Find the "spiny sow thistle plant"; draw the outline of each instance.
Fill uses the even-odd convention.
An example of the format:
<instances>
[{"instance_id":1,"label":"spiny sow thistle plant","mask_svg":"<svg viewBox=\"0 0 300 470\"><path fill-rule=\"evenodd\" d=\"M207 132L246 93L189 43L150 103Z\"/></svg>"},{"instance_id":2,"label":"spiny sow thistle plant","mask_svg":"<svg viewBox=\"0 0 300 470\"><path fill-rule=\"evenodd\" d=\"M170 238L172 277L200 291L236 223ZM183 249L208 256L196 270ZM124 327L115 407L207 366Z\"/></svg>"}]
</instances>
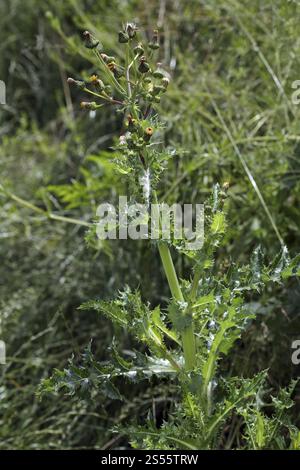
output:
<instances>
[{"instance_id":1,"label":"spiny sow thistle plant","mask_svg":"<svg viewBox=\"0 0 300 470\"><path fill-rule=\"evenodd\" d=\"M148 242L156 244L172 296L165 308L144 303L140 292L126 287L113 301L93 300L81 305L81 309L94 309L128 332L144 346L145 353L135 351L126 356L119 351L116 341L111 344L111 358L103 363L97 361L89 346L85 351L79 364L72 359L64 371L55 370L52 377L43 381L39 392L57 392L61 389L68 393L95 397L99 391L111 399L122 400L122 395L116 384L123 380L135 383L156 377L176 384L181 398L160 427L155 424L155 417L149 417L144 424L129 423L126 428L116 430L128 434L132 447L148 449L214 449L223 445L221 437L225 427L236 416L242 435L239 447L256 449L271 448L300 448L300 431L290 422L287 411L293 404L291 397L296 383L268 400L269 414L265 413L264 394L267 372L263 371L251 378L221 376L219 362L226 356L254 316L245 303L243 294L249 291L260 292L267 282L281 282L291 276L300 274L299 256L290 262L286 249L268 266L263 266L262 251L258 248L254 251L250 264L242 267L231 265L225 274L217 271L214 256L226 230L227 184L215 186L205 211L205 240L201 249L185 250L184 240L164 239ZM142 41L135 25L129 22L119 34L120 48L124 47L125 55L118 59L105 53L97 39L88 30L83 34L85 45L98 57L100 71L85 80L68 79L69 84L73 84L91 96L93 101L82 101L81 108L95 111L107 105L116 108L116 113L122 113L126 129L114 151L115 167L129 179L132 199L150 204L158 201L157 191L161 174L173 154L160 143L162 127L155 109L169 86L169 77L160 64L155 63L155 55L159 49L158 31L154 31L150 42ZM179 281L170 252L172 247L182 256L187 256L192 266L191 278ZM235 432L227 447L236 446Z\"/></svg>"}]
</instances>

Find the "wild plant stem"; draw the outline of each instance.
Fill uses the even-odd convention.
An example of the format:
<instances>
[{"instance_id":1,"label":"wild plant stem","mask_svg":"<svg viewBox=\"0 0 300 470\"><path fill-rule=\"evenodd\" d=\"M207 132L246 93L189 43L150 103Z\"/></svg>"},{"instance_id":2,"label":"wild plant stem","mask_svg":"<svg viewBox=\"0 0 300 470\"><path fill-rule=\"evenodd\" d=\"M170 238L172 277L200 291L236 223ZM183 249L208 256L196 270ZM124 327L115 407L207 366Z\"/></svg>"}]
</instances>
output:
<instances>
[{"instance_id":1,"label":"wild plant stem","mask_svg":"<svg viewBox=\"0 0 300 470\"><path fill-rule=\"evenodd\" d=\"M168 282L172 295L175 299L184 303L184 299L179 283L169 248L165 242L160 242L158 246L162 262L164 269Z\"/></svg>"},{"instance_id":2,"label":"wild plant stem","mask_svg":"<svg viewBox=\"0 0 300 470\"><path fill-rule=\"evenodd\" d=\"M181 290L177 276L173 262L168 245L164 242L160 242L158 246L160 255L164 269L172 295L176 300L180 302L184 302L184 298ZM196 355L194 331L193 323L192 321L188 328L185 329L182 333L182 343L185 361L185 367L188 372L194 368Z\"/></svg>"},{"instance_id":3,"label":"wild plant stem","mask_svg":"<svg viewBox=\"0 0 300 470\"><path fill-rule=\"evenodd\" d=\"M116 79L113 74L108 68L101 55L98 50L94 50L95 54L99 60L102 65L105 72L112 85L123 95L126 95L126 91L124 89L119 83Z\"/></svg>"},{"instance_id":4,"label":"wild plant stem","mask_svg":"<svg viewBox=\"0 0 300 470\"><path fill-rule=\"evenodd\" d=\"M163 242L159 242L158 247L164 270L167 278L171 293L175 300L179 302L184 302L184 297L181 290L176 272L170 252L169 248L166 242L161 241ZM182 344L185 361L185 367L188 372L193 369L195 365L196 353L194 330L193 322L191 320L191 324L182 332ZM156 193L154 193L154 200L156 204L158 204L157 197Z\"/></svg>"},{"instance_id":5,"label":"wild plant stem","mask_svg":"<svg viewBox=\"0 0 300 470\"><path fill-rule=\"evenodd\" d=\"M8 191L0 186L0 189L2 189L4 194L19 204L49 219L77 225L82 226L88 227L92 227L93 224L82 220L68 217L62 216L52 213L40 208L37 206L27 201Z\"/></svg>"},{"instance_id":6,"label":"wild plant stem","mask_svg":"<svg viewBox=\"0 0 300 470\"><path fill-rule=\"evenodd\" d=\"M123 101L118 100L105 96L105 95L94 92L85 87L83 90L86 92L104 100L112 104L124 105Z\"/></svg>"},{"instance_id":7,"label":"wild plant stem","mask_svg":"<svg viewBox=\"0 0 300 470\"><path fill-rule=\"evenodd\" d=\"M158 247L163 266L173 298L179 302L184 302L185 300L181 290L176 271L173 262L169 248L166 242L162 241L158 243ZM190 324L182 333L182 344L185 362L185 367L186 371L190 371L194 368L196 360L196 351L194 331L194 326L192 320ZM153 193L154 201L158 208L158 201L156 192Z\"/></svg>"},{"instance_id":8,"label":"wild plant stem","mask_svg":"<svg viewBox=\"0 0 300 470\"><path fill-rule=\"evenodd\" d=\"M192 304L195 302L197 294L197 290L198 286L201 276L201 272L199 268L200 267L196 267L192 283L190 294L190 303Z\"/></svg>"}]
</instances>

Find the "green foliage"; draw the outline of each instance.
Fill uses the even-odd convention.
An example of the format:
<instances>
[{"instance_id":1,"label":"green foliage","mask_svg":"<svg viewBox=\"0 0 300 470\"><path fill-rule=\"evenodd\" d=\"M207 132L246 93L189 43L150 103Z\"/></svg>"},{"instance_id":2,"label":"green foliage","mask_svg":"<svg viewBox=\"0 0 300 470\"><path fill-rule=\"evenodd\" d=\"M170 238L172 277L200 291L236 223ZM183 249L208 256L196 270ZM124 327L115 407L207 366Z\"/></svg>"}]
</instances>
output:
<instances>
[{"instance_id":1,"label":"green foliage","mask_svg":"<svg viewBox=\"0 0 300 470\"><path fill-rule=\"evenodd\" d=\"M162 262L172 295L165 313L161 314L159 305L153 310L142 301L140 293L126 288L115 301L90 301L80 307L85 310L93 309L102 313L144 345L150 353L150 358L141 360L141 355L131 362L121 358L114 345L112 347L117 363L99 364L88 349L80 366L75 366L72 360L69 368L62 371L56 370L53 376L41 385L41 392L58 391L66 388L70 394L85 393L88 388L101 389L106 396L117 399L122 398L113 382L114 378L139 379L150 378L157 366L157 374L164 374L168 363L169 370L177 379L182 401L161 428L152 425L129 427L129 434L135 437L131 445L146 448L157 448L210 449L215 447L224 423L230 414L242 416L248 431L244 434L245 448L252 444L254 448L274 447L273 439L280 447L284 447L284 440L276 435L277 429L282 425L281 416L293 403L289 397L291 393L283 391L274 401L275 415L270 421L262 415L258 397L266 378L266 372L259 373L251 379L232 377L224 379L218 370L222 358L229 354L236 342L255 315L246 307L242 292L252 290L261 291L268 282L279 282L298 272L298 256L290 263L286 247L268 267L262 265L262 254L259 248L254 250L250 265L239 268L233 265L223 275L216 273L214 258L226 231L226 203L228 184L224 183L222 190L216 184L209 205L204 245L187 256L193 260L194 275L190 284L186 280L183 293L175 271L169 249L164 241L159 241L158 246ZM157 78L161 80L160 91L166 91L163 80L169 81L163 71L151 67L149 48L140 42L136 45L135 39L137 35L135 25L127 23L125 29L119 33L119 42L127 45L125 61L107 58L99 41L86 31L84 35L86 47L93 50L99 59L102 70L109 85L105 85L95 74L89 79L101 91L91 93L98 99L121 107L128 130L121 140L118 149L118 160L125 160L121 172L128 176L134 188L138 188L142 174L148 175L147 192L143 186L144 200L157 202L156 185L151 185L151 175L159 176L159 153L151 149L152 136L159 126L156 114L152 120L145 119L152 111L152 107L158 101L154 82ZM95 102L82 102L82 108L95 110L103 106ZM137 47L149 53L141 58L140 51L134 55ZM88 93L92 92L81 80L79 85ZM174 339L176 346L167 344L166 339ZM116 95L110 95L112 87ZM163 366L156 361L165 361ZM76 83L72 78L69 83Z\"/></svg>"},{"instance_id":2,"label":"green foliage","mask_svg":"<svg viewBox=\"0 0 300 470\"><path fill-rule=\"evenodd\" d=\"M53 0L45 4L31 0L24 6L17 0L1 3L1 78L7 82L8 106L0 108L1 138L0 163L1 183L1 298L0 337L8 343L9 365L1 371L0 448L72 448L129 445L141 448L178 448L299 449L300 441L296 386L284 387L297 372L290 359L291 341L299 331L299 243L299 109L290 102L291 84L299 75L296 2L221 1L197 2L166 2L166 10L155 0L147 3L147 16L140 2L67 0L63 4ZM97 241L93 223L98 202L115 200L117 193L128 191L133 201L148 199L143 187L148 177L144 165L150 169L151 197L156 189L158 200L203 202L215 187L206 208L204 247L199 251L185 251L184 240L170 240L168 246L174 255L183 301L170 294L156 257L157 244ZM126 50L135 48L126 20L134 16L147 32L138 31L148 59L131 68L132 77L142 77L136 98L129 100L126 79ZM80 113L78 104L85 93L81 87L70 91L66 76L74 76L93 92L104 83L108 95L123 102L113 104L90 94L91 100ZM111 76L92 49L82 47L80 35L87 27L109 56L115 57ZM186 370L182 340L192 326L197 352L192 370ZM162 92L160 71L154 74L158 60L171 79L167 94ZM34 395L41 379L40 391L55 392L39 401ZM160 40L150 30L159 14ZM128 129L134 112L138 113L138 128ZM92 335L94 348L79 356ZM155 129L148 142L147 127ZM285 241L280 250L278 235ZM117 338L107 354L113 336ZM135 156L140 148L144 158ZM150 103L152 111L144 117ZM73 351L73 359L65 366Z\"/></svg>"},{"instance_id":3,"label":"green foliage","mask_svg":"<svg viewBox=\"0 0 300 470\"><path fill-rule=\"evenodd\" d=\"M89 396L95 399L100 392L107 398L115 400L124 400L115 383L116 379L124 379L130 382L137 383L143 380L149 380L153 377L164 377L174 374L174 370L170 366L167 361L152 356L148 357L137 352L133 354L135 362L129 361L120 356L113 342L112 349L112 360L105 364L101 364L95 360L90 345L85 351L81 359L80 365L77 367L72 358L69 362L69 367L62 371L56 369L51 379L45 379L40 387L40 393L59 392L61 390L69 395L77 394L82 397Z\"/></svg>"},{"instance_id":4,"label":"green foliage","mask_svg":"<svg viewBox=\"0 0 300 470\"><path fill-rule=\"evenodd\" d=\"M273 427L260 412L262 407L258 400L259 393L266 380L266 373L260 373L252 379L234 378L224 378L218 374L218 366L223 357L228 354L241 334L255 316L245 305L243 291L255 290L260 291L269 282L278 282L297 273L297 258L290 262L286 249L268 266L263 266L261 249L254 250L250 265L243 267L231 266L227 273L217 276L214 271L214 252L219 245L225 230L224 194L216 186L212 196L204 247L198 252L193 253L195 264L195 276L199 273L206 273L196 285L196 294L193 293L193 283L185 285L187 303L172 299L163 314L158 306L153 310L143 302L138 291L133 292L127 287L115 301L90 300L79 308L86 310L95 310L103 314L146 346L152 356L142 358L141 354L129 361L120 357L113 344L114 357L118 362L110 361L107 365L96 362L89 348L85 353L82 363L77 367L71 360L69 368L62 371L56 370L53 376L41 384L41 392L66 390L72 395L77 392L81 395L91 389L95 393L99 390L110 398L121 399L121 395L114 384L114 379L121 378L134 381L148 379L154 375L163 376L168 374L177 379L182 395L182 403L159 430L153 425L144 427L138 426L129 428L129 435L134 436L132 445L143 448L180 449L214 448L229 414L235 413L242 416L248 429L255 428L255 439L252 432L245 433L245 448L253 444L255 448L274 448L278 445L276 432L282 424L279 417L272 418ZM179 339L182 335L193 323L197 349L194 368L191 372L185 370ZM281 391L281 395L273 400L276 411L288 409L293 402L284 400L288 392ZM165 343L170 339L178 346L171 349ZM168 317L174 329L167 328ZM268 440L263 433L269 432Z\"/></svg>"}]
</instances>

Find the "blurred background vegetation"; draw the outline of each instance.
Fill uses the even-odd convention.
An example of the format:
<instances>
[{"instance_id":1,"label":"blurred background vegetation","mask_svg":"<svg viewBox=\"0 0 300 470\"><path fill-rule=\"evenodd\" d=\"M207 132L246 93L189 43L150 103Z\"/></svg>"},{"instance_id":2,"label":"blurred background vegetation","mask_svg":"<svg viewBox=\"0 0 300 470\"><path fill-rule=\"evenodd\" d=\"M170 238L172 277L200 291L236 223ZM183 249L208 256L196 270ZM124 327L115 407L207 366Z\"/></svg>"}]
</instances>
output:
<instances>
[{"instance_id":1,"label":"blurred background vegetation","mask_svg":"<svg viewBox=\"0 0 300 470\"><path fill-rule=\"evenodd\" d=\"M160 58L172 77L170 89L161 106L162 119L166 122L165 143L178 150L169 165L168 178L161 184L160 191L166 202L203 202L216 182L230 181L229 226L225 241L218 254L220 270L230 263L247 262L256 246L261 244L269 261L280 249L280 238L287 246L292 257L299 251L300 204L300 109L292 103L292 82L300 78L299 6L297 1L274 0L144 0L73 0L41 2L37 0L11 0L0 4L0 78L7 84L7 104L0 107L0 225L0 338L7 342L7 366L0 366L0 449L71 448L113 448L128 445L125 439L111 432L112 425L134 415L142 416L151 405L160 420L177 401L169 386L148 384L126 390L127 403L105 402L99 397L80 402L69 398L48 397L39 402L35 394L39 382L55 368L63 368L71 354L81 352L91 339L98 359L104 358L112 336L120 334L104 318L76 308L86 299L110 296L127 282L132 288L141 286L151 302L161 301L168 291L156 254L143 243L117 241L109 245L99 244L79 225L51 220L21 203L12 194L53 214L89 221L93 220L97 204L127 192L126 184L111 168L108 149L118 136L122 124L115 115L100 111L95 116L79 110L80 94L69 89L65 78L98 71L93 56L81 46L81 33L89 28L100 40L111 55L119 46L116 33L123 22L134 21L148 34L157 26L163 39ZM248 296L249 305L260 315L242 338L229 362L223 366L227 372L247 376L268 367L270 389L278 389L300 373L291 362L291 342L300 336L299 282L292 280L280 287L270 287L260 296ZM300 394L295 395L294 423L299 425ZM257 183L267 204L265 208L251 182L251 178ZM178 258L177 267L182 275L188 273L188 267ZM123 348L131 347L130 339L121 334Z\"/></svg>"}]
</instances>

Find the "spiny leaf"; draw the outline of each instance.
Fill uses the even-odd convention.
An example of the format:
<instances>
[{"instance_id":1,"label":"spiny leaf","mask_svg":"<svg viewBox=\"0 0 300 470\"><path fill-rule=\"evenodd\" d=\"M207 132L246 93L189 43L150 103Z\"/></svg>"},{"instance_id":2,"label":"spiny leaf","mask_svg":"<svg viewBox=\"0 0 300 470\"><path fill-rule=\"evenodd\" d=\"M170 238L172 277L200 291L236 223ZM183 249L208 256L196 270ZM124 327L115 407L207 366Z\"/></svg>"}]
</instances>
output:
<instances>
[{"instance_id":1,"label":"spiny leaf","mask_svg":"<svg viewBox=\"0 0 300 470\"><path fill-rule=\"evenodd\" d=\"M218 212L214 214L213 219L211 225L211 230L212 234L220 234L225 232L226 225L225 218L225 214L222 212Z\"/></svg>"},{"instance_id":2,"label":"spiny leaf","mask_svg":"<svg viewBox=\"0 0 300 470\"><path fill-rule=\"evenodd\" d=\"M296 276L300 277L300 254L297 255L297 256L293 258L291 262L282 270L281 275L281 276L283 280L287 279L292 276Z\"/></svg>"}]
</instances>

